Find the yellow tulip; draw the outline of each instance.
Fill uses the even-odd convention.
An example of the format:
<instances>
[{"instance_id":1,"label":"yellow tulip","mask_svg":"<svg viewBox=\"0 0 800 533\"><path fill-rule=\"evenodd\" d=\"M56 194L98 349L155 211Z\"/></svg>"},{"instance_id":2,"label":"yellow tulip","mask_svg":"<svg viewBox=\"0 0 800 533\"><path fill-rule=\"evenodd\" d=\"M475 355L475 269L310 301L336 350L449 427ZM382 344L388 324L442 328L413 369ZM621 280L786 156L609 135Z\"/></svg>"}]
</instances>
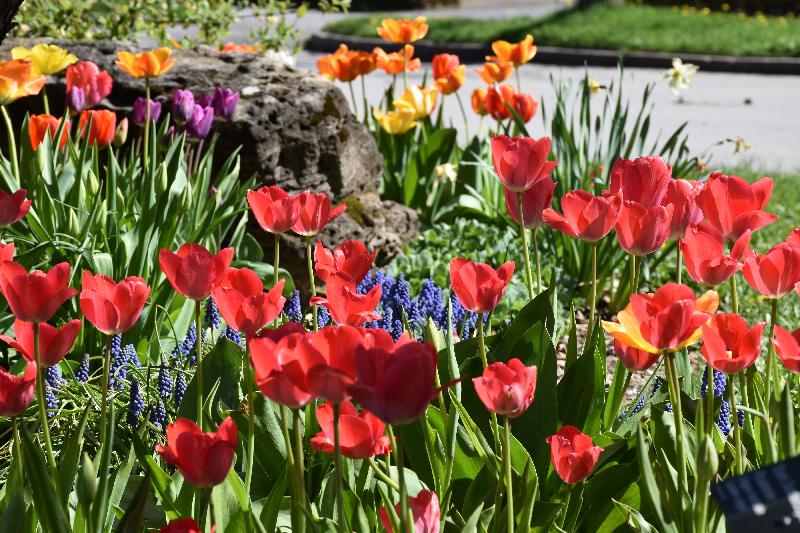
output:
<instances>
[{"instance_id":1,"label":"yellow tulip","mask_svg":"<svg viewBox=\"0 0 800 533\"><path fill-rule=\"evenodd\" d=\"M56 45L40 43L29 49L22 47L14 47L11 52L13 59L30 59L32 63L32 74L35 76L42 75L47 76L57 74L65 69L69 66L77 62L77 57L66 50Z\"/></svg>"},{"instance_id":2,"label":"yellow tulip","mask_svg":"<svg viewBox=\"0 0 800 533\"><path fill-rule=\"evenodd\" d=\"M414 111L410 109L398 109L384 113L380 110L376 108L372 113L384 131L392 135L402 134L408 131L417 125L416 117Z\"/></svg>"},{"instance_id":3,"label":"yellow tulip","mask_svg":"<svg viewBox=\"0 0 800 533\"><path fill-rule=\"evenodd\" d=\"M406 110L414 113L414 119L423 118L431 114L436 105L438 92L435 87L427 88L422 88L413 85L408 87L402 95L393 102L394 106L396 110Z\"/></svg>"}]
</instances>

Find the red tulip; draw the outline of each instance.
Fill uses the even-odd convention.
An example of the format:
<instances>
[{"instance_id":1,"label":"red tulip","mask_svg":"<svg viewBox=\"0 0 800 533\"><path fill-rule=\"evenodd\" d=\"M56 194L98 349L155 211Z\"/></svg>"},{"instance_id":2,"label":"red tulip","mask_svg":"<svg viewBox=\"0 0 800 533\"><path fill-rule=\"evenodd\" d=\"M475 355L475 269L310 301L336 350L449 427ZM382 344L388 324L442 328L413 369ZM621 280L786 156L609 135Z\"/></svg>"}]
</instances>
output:
<instances>
[{"instance_id":1,"label":"red tulip","mask_svg":"<svg viewBox=\"0 0 800 533\"><path fill-rule=\"evenodd\" d=\"M688 227L680 244L689 276L696 282L709 287L713 287L723 283L742 268L741 258L749 252L749 244L751 233L748 229L736 242L729 255L724 253L724 241L722 233L708 222L699 223Z\"/></svg>"},{"instance_id":2,"label":"red tulip","mask_svg":"<svg viewBox=\"0 0 800 533\"><path fill-rule=\"evenodd\" d=\"M708 221L723 233L725 239L732 242L736 240L748 230L753 232L777 220L777 216L763 211L767 204L772 192L773 182L771 178L763 178L752 184L737 176L729 176L716 172L711 174L703 189L698 196L698 203Z\"/></svg>"},{"instance_id":3,"label":"red tulip","mask_svg":"<svg viewBox=\"0 0 800 533\"><path fill-rule=\"evenodd\" d=\"M490 86L486 93L485 100L485 105L488 112L495 120L500 121L507 119L511 117L509 107L513 108L516 98L516 94L513 86L507 84L498 87ZM474 106L475 95L473 92L473 108Z\"/></svg>"},{"instance_id":4,"label":"red tulip","mask_svg":"<svg viewBox=\"0 0 800 533\"><path fill-rule=\"evenodd\" d=\"M176 466L187 483L197 488L208 488L222 483L230 471L238 444L237 426L230 416L222 421L216 432L204 432L191 420L184 418L177 418L174 423L168 425L166 432L167 446L157 445L156 450L166 462Z\"/></svg>"},{"instance_id":5,"label":"red tulip","mask_svg":"<svg viewBox=\"0 0 800 533\"><path fill-rule=\"evenodd\" d=\"M418 493L416 497L409 497L409 507L411 511L413 519L413 527L414 533L439 533L441 518L439 501L435 492L423 489ZM392 525L388 512L385 507L382 507L380 513L380 522L388 533L393 533ZM399 514L400 507L399 503L395 505L395 512Z\"/></svg>"},{"instance_id":6,"label":"red tulip","mask_svg":"<svg viewBox=\"0 0 800 533\"><path fill-rule=\"evenodd\" d=\"M37 375L37 368L35 363L29 362L22 376L15 376L0 367L0 416L17 416L24 413L34 398Z\"/></svg>"},{"instance_id":7,"label":"red tulip","mask_svg":"<svg viewBox=\"0 0 800 533\"><path fill-rule=\"evenodd\" d=\"M465 309L478 313L488 313L493 311L503 296L507 286L514 272L515 265L514 261L505 263L496 269L484 263L472 262L459 257L451 261L450 268L451 288Z\"/></svg>"},{"instance_id":8,"label":"red tulip","mask_svg":"<svg viewBox=\"0 0 800 533\"><path fill-rule=\"evenodd\" d=\"M20 189L9 195L4 191L0 190L0 229L4 228L22 219L27 213L31 206L31 200L26 198L27 193L26 189Z\"/></svg>"},{"instance_id":9,"label":"red tulip","mask_svg":"<svg viewBox=\"0 0 800 533\"><path fill-rule=\"evenodd\" d=\"M231 267L219 282L212 290L212 295L224 320L231 328L242 333L247 337L252 337L264 326L278 317L286 301L282 294L285 282L282 278L270 291L265 293L262 281L255 272L247 268L236 269Z\"/></svg>"},{"instance_id":10,"label":"red tulip","mask_svg":"<svg viewBox=\"0 0 800 533\"><path fill-rule=\"evenodd\" d=\"M701 223L704 217L703 213L697 202L697 197L702 190L703 184L699 182L681 179L671 179L669 183L666 194L662 201L662 205L667 206L672 206L673 210L671 225L671 230L670 239L682 239L687 229L691 225Z\"/></svg>"},{"instance_id":11,"label":"red tulip","mask_svg":"<svg viewBox=\"0 0 800 533\"><path fill-rule=\"evenodd\" d=\"M786 243L796 247L800 247L800 228L794 228L790 233L785 241Z\"/></svg>"},{"instance_id":12,"label":"red tulip","mask_svg":"<svg viewBox=\"0 0 800 533\"><path fill-rule=\"evenodd\" d=\"M159 533L203 533L204 531L198 523L192 518L173 519L159 530ZM210 533L215 533L216 529L216 525L213 525L210 530Z\"/></svg>"},{"instance_id":13,"label":"red tulip","mask_svg":"<svg viewBox=\"0 0 800 533\"><path fill-rule=\"evenodd\" d=\"M86 129L88 124L88 141L89 146L107 147L111 144L114 138L116 130L116 116L113 111L103 110L92 110L90 111L83 111L80 116L78 130L83 138L87 135Z\"/></svg>"},{"instance_id":14,"label":"red tulip","mask_svg":"<svg viewBox=\"0 0 800 533\"><path fill-rule=\"evenodd\" d=\"M490 364L485 368L481 377L474 378L473 382L476 392L488 411L512 418L516 418L522 415L530 406L533 400L536 386L537 366L526 367L518 358L513 358L506 363L498 362Z\"/></svg>"},{"instance_id":15,"label":"red tulip","mask_svg":"<svg viewBox=\"0 0 800 533\"><path fill-rule=\"evenodd\" d=\"M15 253L15 246L13 242L7 243L9 244L0 243L0 263L7 261L12 261L14 257Z\"/></svg>"},{"instance_id":16,"label":"red tulip","mask_svg":"<svg viewBox=\"0 0 800 533\"><path fill-rule=\"evenodd\" d=\"M78 112L96 105L111 93L113 81L107 71L101 71L97 65L89 61L81 61L68 67L66 74L66 85L67 99L74 111Z\"/></svg>"},{"instance_id":17,"label":"red tulip","mask_svg":"<svg viewBox=\"0 0 800 533\"><path fill-rule=\"evenodd\" d=\"M629 160L620 158L615 161L610 174L610 190L612 194L621 193L622 199L626 202L630 201L638 203L647 209L660 205L672 180L672 169L660 156L647 156Z\"/></svg>"},{"instance_id":18,"label":"red tulip","mask_svg":"<svg viewBox=\"0 0 800 533\"><path fill-rule=\"evenodd\" d=\"M492 156L495 172L506 189L513 192L522 192L532 187L538 180L550 175L557 164L555 161L546 161L551 147L551 138L543 137L538 140L528 137L510 137L503 135L497 135L492 138Z\"/></svg>"},{"instance_id":19,"label":"red tulip","mask_svg":"<svg viewBox=\"0 0 800 533\"><path fill-rule=\"evenodd\" d=\"M538 108L538 101L528 94L523 93L519 93L515 95L513 107L514 111L518 114L520 119L525 123L529 122L535 114Z\"/></svg>"},{"instance_id":20,"label":"red tulip","mask_svg":"<svg viewBox=\"0 0 800 533\"><path fill-rule=\"evenodd\" d=\"M785 367L789 370L796 373L800 373L800 328L791 333L785 329L776 325L773 339L776 352Z\"/></svg>"},{"instance_id":21,"label":"red tulip","mask_svg":"<svg viewBox=\"0 0 800 533\"><path fill-rule=\"evenodd\" d=\"M324 359L308 342L303 327L292 323L283 325L274 330L265 329L258 335L248 339L248 347L257 385L265 396L275 402L293 409L305 406L309 402L314 399L314 395L308 390L306 377L311 367L324 364Z\"/></svg>"},{"instance_id":22,"label":"red tulip","mask_svg":"<svg viewBox=\"0 0 800 533\"><path fill-rule=\"evenodd\" d=\"M356 353L356 383L347 389L353 398L365 408L386 423L399 425L411 423L419 418L424 412L429 402L439 394L440 390L434 389L437 360L437 352L433 346L415 341L402 340L389 349L382 347L365 348L359 347Z\"/></svg>"},{"instance_id":23,"label":"red tulip","mask_svg":"<svg viewBox=\"0 0 800 533\"><path fill-rule=\"evenodd\" d=\"M800 280L800 249L784 242L776 245L765 254L752 253L744 260L743 275L750 286L767 298L779 298L789 293Z\"/></svg>"},{"instance_id":24,"label":"red tulip","mask_svg":"<svg viewBox=\"0 0 800 533\"><path fill-rule=\"evenodd\" d=\"M766 323L760 323L749 329L747 323L738 315L731 313L727 314L718 314L712 317L709 323L702 326L702 336L703 340L702 351L704 358L714 369L730 374L736 373L752 365L761 352L761 335Z\"/></svg>"},{"instance_id":25,"label":"red tulip","mask_svg":"<svg viewBox=\"0 0 800 533\"><path fill-rule=\"evenodd\" d=\"M248 190L247 199L251 210L262 229L274 234L281 234L291 229L299 217L301 205L299 196L290 195L280 187L274 186L264 186L256 191Z\"/></svg>"},{"instance_id":26,"label":"red tulip","mask_svg":"<svg viewBox=\"0 0 800 533\"><path fill-rule=\"evenodd\" d=\"M110 335L127 331L136 323L150 294L150 288L141 277L130 276L118 282L107 276L100 274L93 275L89 270L84 270L82 280L82 290L80 296L80 307L84 315L95 327L106 335Z\"/></svg>"},{"instance_id":27,"label":"red tulip","mask_svg":"<svg viewBox=\"0 0 800 533\"><path fill-rule=\"evenodd\" d=\"M614 227L617 221L622 202L620 195L613 195L595 196L585 190L575 190L567 193L561 198L561 202L564 215L559 214L551 208L545 209L542 214L544 221L551 227L568 235L592 242L596 242L606 236Z\"/></svg>"},{"instance_id":28,"label":"red tulip","mask_svg":"<svg viewBox=\"0 0 800 533\"><path fill-rule=\"evenodd\" d=\"M627 253L637 256L643 256L654 252L661 248L671 233L672 206L663 207L659 205L649 208L637 202L625 200L622 205L615 228L620 245Z\"/></svg>"},{"instance_id":29,"label":"red tulip","mask_svg":"<svg viewBox=\"0 0 800 533\"><path fill-rule=\"evenodd\" d=\"M177 292L190 299L197 301L203 300L210 295L212 289L221 279L229 267L234 252L233 248L226 248L219 251L216 255L212 254L204 247L198 244L187 244L180 246L177 254L166 248L162 249L159 254L159 265L172 286Z\"/></svg>"},{"instance_id":30,"label":"red tulip","mask_svg":"<svg viewBox=\"0 0 800 533\"><path fill-rule=\"evenodd\" d=\"M648 352L637 348L631 347L615 339L614 346L615 353L625 368L632 371L642 371L651 367L658 359L659 355Z\"/></svg>"},{"instance_id":31,"label":"red tulip","mask_svg":"<svg viewBox=\"0 0 800 533\"><path fill-rule=\"evenodd\" d=\"M320 241L317 241L314 256L314 265L317 276L326 283L334 280L355 290L356 286L367 274L372 266L378 250L369 252L365 244L356 240L349 240L339 245L333 250L325 248Z\"/></svg>"},{"instance_id":32,"label":"red tulip","mask_svg":"<svg viewBox=\"0 0 800 533\"><path fill-rule=\"evenodd\" d=\"M48 114L42 114L40 115L30 115L28 124L29 139L33 150L37 151L40 144L48 134L51 139L55 139L60 123L60 119ZM70 121L65 119L65 124L63 128L60 140L58 144L59 148L63 147L67 141L67 134L70 128Z\"/></svg>"},{"instance_id":33,"label":"red tulip","mask_svg":"<svg viewBox=\"0 0 800 533\"><path fill-rule=\"evenodd\" d=\"M298 194L300 209L300 214L292 227L293 231L299 235L308 237L320 233L330 221L342 214L346 209L346 205L341 204L333 208L331 199L325 193L313 194L306 191Z\"/></svg>"},{"instance_id":34,"label":"red tulip","mask_svg":"<svg viewBox=\"0 0 800 533\"><path fill-rule=\"evenodd\" d=\"M351 402L347 401L341 404L339 421L340 443L340 450L343 456L352 459L362 459L389 453L391 449L390 439L384 435L385 424L367 411L358 412ZM333 406L330 402L319 405L316 409L317 420L322 430L311 438L311 445L315 450L330 454L334 454L334 429Z\"/></svg>"},{"instance_id":35,"label":"red tulip","mask_svg":"<svg viewBox=\"0 0 800 533\"><path fill-rule=\"evenodd\" d=\"M530 229L537 227L543 223L542 216L543 210L551 205L552 194L556 184L550 176L546 176L536 181L536 182L531 188L522 193L522 199L524 226ZM505 201L508 215L515 223L519 224L517 193L504 189Z\"/></svg>"},{"instance_id":36,"label":"red tulip","mask_svg":"<svg viewBox=\"0 0 800 533\"><path fill-rule=\"evenodd\" d=\"M591 474L595 467L603 448L593 445L592 439L573 426L566 425L561 427L556 434L549 436L546 440L551 450L551 462L554 469L559 476L565 483L574 484L583 480Z\"/></svg>"},{"instance_id":37,"label":"red tulip","mask_svg":"<svg viewBox=\"0 0 800 533\"><path fill-rule=\"evenodd\" d=\"M310 301L310 305L321 305L327 308L333 321L339 325L361 326L370 321L378 320L382 317L375 310L381 299L381 285L376 285L366 294L360 294L346 284L329 280L326 289L326 297L313 296Z\"/></svg>"},{"instance_id":38,"label":"red tulip","mask_svg":"<svg viewBox=\"0 0 800 533\"><path fill-rule=\"evenodd\" d=\"M67 323L59 329L44 322L39 324L39 350L40 364L45 368L52 367L60 362L72 348L74 344L81 327L81 321L76 319ZM0 339L17 351L29 362L35 361L34 350L33 323L16 320L14 324L15 338L5 335L0 335Z\"/></svg>"},{"instance_id":39,"label":"red tulip","mask_svg":"<svg viewBox=\"0 0 800 533\"><path fill-rule=\"evenodd\" d=\"M24 267L12 261L0 262L0 291L6 299L11 310L17 319L29 322L45 322L53 316L61 305L76 294L76 290L68 286L70 275L70 265L65 262L58 264L47 273L37 270L28 273Z\"/></svg>"}]
</instances>

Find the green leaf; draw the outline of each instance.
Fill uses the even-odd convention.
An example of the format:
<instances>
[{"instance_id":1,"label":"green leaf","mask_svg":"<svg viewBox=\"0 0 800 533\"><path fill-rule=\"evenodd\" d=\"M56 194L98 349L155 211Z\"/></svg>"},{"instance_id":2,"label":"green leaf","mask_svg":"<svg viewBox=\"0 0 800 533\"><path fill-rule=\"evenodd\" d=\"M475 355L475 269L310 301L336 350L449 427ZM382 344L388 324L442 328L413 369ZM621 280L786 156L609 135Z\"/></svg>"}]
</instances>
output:
<instances>
[{"instance_id":1,"label":"green leaf","mask_svg":"<svg viewBox=\"0 0 800 533\"><path fill-rule=\"evenodd\" d=\"M558 392L559 418L562 424L567 424L581 428L587 434L593 435L599 431L602 412L602 406L605 396L605 345L602 328L597 327L590 345L572 366L565 373L558 385Z\"/></svg>"},{"instance_id":2,"label":"green leaf","mask_svg":"<svg viewBox=\"0 0 800 533\"><path fill-rule=\"evenodd\" d=\"M31 494L37 517L45 531L55 533L69 533L70 529L67 514L56 494L42 455L42 448L34 444L24 422L21 426L21 441L23 450L24 464L27 479L31 487Z\"/></svg>"},{"instance_id":3,"label":"green leaf","mask_svg":"<svg viewBox=\"0 0 800 533\"><path fill-rule=\"evenodd\" d=\"M138 533L143 522L143 515L149 499L150 493L150 475L149 471L141 481L132 500L124 514L120 520L116 530L119 533Z\"/></svg>"},{"instance_id":4,"label":"green leaf","mask_svg":"<svg viewBox=\"0 0 800 533\"><path fill-rule=\"evenodd\" d=\"M612 498L613 504L623 513L627 516L626 524L630 527L632 531L636 531L642 533L659 533L650 523L646 521L638 511L632 507Z\"/></svg>"},{"instance_id":5,"label":"green leaf","mask_svg":"<svg viewBox=\"0 0 800 533\"><path fill-rule=\"evenodd\" d=\"M630 379L630 372L618 360L616 364L611 384L609 388L608 393L605 397L605 404L603 410L603 420L602 427L605 429L611 429L616 420L619 415L621 405L623 401L625 392L628 386Z\"/></svg>"},{"instance_id":6,"label":"green leaf","mask_svg":"<svg viewBox=\"0 0 800 533\"><path fill-rule=\"evenodd\" d=\"M212 350L203 357L203 391L209 392L218 380L220 381L219 394L215 397L211 406L211 413L218 412L220 404L224 406L224 410L238 410L242 399L241 384L244 353L239 346L226 338L220 338ZM179 409L179 416L186 417L192 419L196 418L197 390L197 378L196 373L188 386Z\"/></svg>"}]
</instances>

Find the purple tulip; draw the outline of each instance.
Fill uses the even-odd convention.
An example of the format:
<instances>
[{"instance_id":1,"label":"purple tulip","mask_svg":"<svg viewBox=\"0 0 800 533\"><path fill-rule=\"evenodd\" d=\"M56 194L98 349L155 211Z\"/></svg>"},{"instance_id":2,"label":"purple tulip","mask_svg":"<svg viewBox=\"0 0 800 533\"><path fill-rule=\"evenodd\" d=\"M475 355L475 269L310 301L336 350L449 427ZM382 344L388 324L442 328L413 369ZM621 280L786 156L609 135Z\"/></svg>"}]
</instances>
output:
<instances>
[{"instance_id":1,"label":"purple tulip","mask_svg":"<svg viewBox=\"0 0 800 533\"><path fill-rule=\"evenodd\" d=\"M194 94L188 90L177 90L172 94L171 107L171 113L175 121L179 123L184 123L188 121L192 118L195 102Z\"/></svg>"},{"instance_id":2,"label":"purple tulip","mask_svg":"<svg viewBox=\"0 0 800 533\"><path fill-rule=\"evenodd\" d=\"M214 118L214 109L209 106L204 107L199 105L195 105L191 119L186 122L186 131L189 136L196 139L203 139L209 134Z\"/></svg>"},{"instance_id":3,"label":"purple tulip","mask_svg":"<svg viewBox=\"0 0 800 533\"><path fill-rule=\"evenodd\" d=\"M195 103L200 106L204 107L213 106L213 93L201 93L195 96Z\"/></svg>"},{"instance_id":4,"label":"purple tulip","mask_svg":"<svg viewBox=\"0 0 800 533\"><path fill-rule=\"evenodd\" d=\"M67 96L67 104L69 108L73 111L77 113L84 109L85 101L85 97L84 92L81 88L73 87L70 91Z\"/></svg>"},{"instance_id":5,"label":"purple tulip","mask_svg":"<svg viewBox=\"0 0 800 533\"><path fill-rule=\"evenodd\" d=\"M147 110L146 107L145 98L139 96L134 103L132 117L134 123L141 126L145 123ZM149 109L150 107L150 121L157 122L159 117L160 117L162 105L159 101L154 100L150 100Z\"/></svg>"},{"instance_id":6,"label":"purple tulip","mask_svg":"<svg viewBox=\"0 0 800 533\"><path fill-rule=\"evenodd\" d=\"M212 100L212 104L216 115L221 117L226 120L231 120L235 113L240 97L239 93L227 88L222 88L218 87L214 89Z\"/></svg>"}]
</instances>

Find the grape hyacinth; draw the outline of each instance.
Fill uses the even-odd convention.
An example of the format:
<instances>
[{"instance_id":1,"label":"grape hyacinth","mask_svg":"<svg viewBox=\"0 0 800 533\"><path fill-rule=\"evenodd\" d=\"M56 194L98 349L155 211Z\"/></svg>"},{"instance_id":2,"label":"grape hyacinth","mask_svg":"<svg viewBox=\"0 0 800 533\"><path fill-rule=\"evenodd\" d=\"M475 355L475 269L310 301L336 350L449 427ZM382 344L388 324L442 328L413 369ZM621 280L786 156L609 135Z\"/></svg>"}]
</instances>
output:
<instances>
[{"instance_id":1,"label":"grape hyacinth","mask_svg":"<svg viewBox=\"0 0 800 533\"><path fill-rule=\"evenodd\" d=\"M717 370L713 370L713 377L714 397L720 397L725 392L726 386L726 377L724 373ZM701 387L700 391L703 398L706 398L707 388L708 367L707 366L702 374Z\"/></svg>"},{"instance_id":2,"label":"grape hyacinth","mask_svg":"<svg viewBox=\"0 0 800 533\"><path fill-rule=\"evenodd\" d=\"M133 429L138 429L139 425L139 418L145 405L142 398L138 382L135 377L131 376L129 380L130 391L128 410L126 417L127 422Z\"/></svg>"},{"instance_id":3,"label":"grape hyacinth","mask_svg":"<svg viewBox=\"0 0 800 533\"><path fill-rule=\"evenodd\" d=\"M165 429L167 418L167 413L164 405L161 399L159 398L156 404L150 406L150 411L149 420L151 424L161 430ZM155 433L151 427L150 432L151 436Z\"/></svg>"},{"instance_id":4,"label":"grape hyacinth","mask_svg":"<svg viewBox=\"0 0 800 533\"><path fill-rule=\"evenodd\" d=\"M330 316L326 308L317 305L317 309L318 327L320 328L324 327L330 323Z\"/></svg>"},{"instance_id":5,"label":"grape hyacinth","mask_svg":"<svg viewBox=\"0 0 800 533\"><path fill-rule=\"evenodd\" d=\"M205 314L204 323L206 328L210 328L219 329L221 321L218 309L216 303L213 298L209 298L205 310Z\"/></svg>"},{"instance_id":6,"label":"grape hyacinth","mask_svg":"<svg viewBox=\"0 0 800 533\"><path fill-rule=\"evenodd\" d=\"M89 378L90 362L90 357L88 353L86 353L77 367L75 373L75 377L76 381L83 383L87 382Z\"/></svg>"},{"instance_id":7,"label":"grape hyacinth","mask_svg":"<svg viewBox=\"0 0 800 533\"><path fill-rule=\"evenodd\" d=\"M737 421L740 428L744 428L745 415L744 411L741 409L737 409Z\"/></svg>"},{"instance_id":8,"label":"grape hyacinth","mask_svg":"<svg viewBox=\"0 0 800 533\"><path fill-rule=\"evenodd\" d=\"M443 304L443 290L435 285L433 279L429 278L424 280L417 301L417 306L422 322L427 323L428 318L432 319L437 328L442 329L446 327L447 317L446 309Z\"/></svg>"},{"instance_id":9,"label":"grape hyacinth","mask_svg":"<svg viewBox=\"0 0 800 533\"><path fill-rule=\"evenodd\" d=\"M179 371L176 376L173 394L173 402L175 409L179 408L186 391L187 385L185 377L183 373Z\"/></svg>"},{"instance_id":10,"label":"grape hyacinth","mask_svg":"<svg viewBox=\"0 0 800 533\"><path fill-rule=\"evenodd\" d=\"M59 371L58 366L53 366L45 369L45 378L48 385L55 390L60 389L67 383L61 376Z\"/></svg>"},{"instance_id":11,"label":"grape hyacinth","mask_svg":"<svg viewBox=\"0 0 800 533\"><path fill-rule=\"evenodd\" d=\"M109 372L109 385L112 389L121 388L124 384L127 373L125 366L125 356L121 347L121 334L116 334L111 336L111 362Z\"/></svg>"},{"instance_id":12,"label":"grape hyacinth","mask_svg":"<svg viewBox=\"0 0 800 533\"><path fill-rule=\"evenodd\" d=\"M55 415L55 410L57 410L59 405L58 401L55 394L53 387L46 383L45 388L45 403L47 410L47 416L51 417Z\"/></svg>"},{"instance_id":13,"label":"grape hyacinth","mask_svg":"<svg viewBox=\"0 0 800 533\"><path fill-rule=\"evenodd\" d=\"M135 368L141 368L141 363L136 353L135 348L132 344L127 344L123 350L126 362L130 364Z\"/></svg>"},{"instance_id":14,"label":"grape hyacinth","mask_svg":"<svg viewBox=\"0 0 800 533\"><path fill-rule=\"evenodd\" d=\"M302 323L303 319L300 297L300 290L294 290L290 298L287 300L283 310L291 322Z\"/></svg>"},{"instance_id":15,"label":"grape hyacinth","mask_svg":"<svg viewBox=\"0 0 800 533\"><path fill-rule=\"evenodd\" d=\"M157 385L160 398L167 398L171 395L173 386L171 377L167 368L163 366L159 369L157 380Z\"/></svg>"},{"instance_id":16,"label":"grape hyacinth","mask_svg":"<svg viewBox=\"0 0 800 533\"><path fill-rule=\"evenodd\" d=\"M197 358L196 348L197 336L196 322L192 322L187 329L186 336L181 343L180 351L186 358L188 364L192 365L196 364Z\"/></svg>"},{"instance_id":17,"label":"grape hyacinth","mask_svg":"<svg viewBox=\"0 0 800 533\"><path fill-rule=\"evenodd\" d=\"M223 336L241 347L243 344L243 339L239 333L228 326L227 325L223 333Z\"/></svg>"},{"instance_id":18,"label":"grape hyacinth","mask_svg":"<svg viewBox=\"0 0 800 533\"><path fill-rule=\"evenodd\" d=\"M727 436L730 432L732 428L730 422L731 410L729 404L724 398L721 403L719 417L717 423L718 427L724 436Z\"/></svg>"}]
</instances>

